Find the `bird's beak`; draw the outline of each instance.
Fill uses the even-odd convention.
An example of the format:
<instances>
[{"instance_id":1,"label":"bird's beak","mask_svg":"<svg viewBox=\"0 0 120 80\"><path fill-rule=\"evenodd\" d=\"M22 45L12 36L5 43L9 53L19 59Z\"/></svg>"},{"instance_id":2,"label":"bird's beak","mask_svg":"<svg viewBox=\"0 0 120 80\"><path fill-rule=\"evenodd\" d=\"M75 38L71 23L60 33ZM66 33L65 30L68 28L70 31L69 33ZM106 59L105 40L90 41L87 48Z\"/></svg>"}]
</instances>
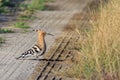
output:
<instances>
[{"instance_id":1,"label":"bird's beak","mask_svg":"<svg viewBox=\"0 0 120 80\"><path fill-rule=\"evenodd\" d=\"M54 35L50 33L45 33L48 35L54 36Z\"/></svg>"}]
</instances>

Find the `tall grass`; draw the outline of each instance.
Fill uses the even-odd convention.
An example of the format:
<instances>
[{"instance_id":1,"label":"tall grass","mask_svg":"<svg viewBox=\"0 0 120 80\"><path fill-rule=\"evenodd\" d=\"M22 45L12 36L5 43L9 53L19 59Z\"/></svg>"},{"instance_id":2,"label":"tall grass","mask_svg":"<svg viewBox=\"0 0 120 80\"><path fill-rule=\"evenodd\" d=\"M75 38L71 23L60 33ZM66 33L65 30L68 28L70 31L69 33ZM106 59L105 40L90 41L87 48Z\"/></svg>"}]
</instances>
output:
<instances>
[{"instance_id":1,"label":"tall grass","mask_svg":"<svg viewBox=\"0 0 120 80\"><path fill-rule=\"evenodd\" d=\"M80 51L82 55L80 56L82 56L79 62L72 67L72 69L69 69L67 73L66 71L67 76L71 76L79 78L83 78L87 80L120 80L120 4L120 0L110 0L106 6L100 6L100 10L99 17L96 21L92 20L90 21L93 27L92 28L90 31L85 31L84 34L86 34L86 37L84 41L82 42L80 42L81 47L81 51ZM94 14L96 13L91 13Z\"/></svg>"}]
</instances>

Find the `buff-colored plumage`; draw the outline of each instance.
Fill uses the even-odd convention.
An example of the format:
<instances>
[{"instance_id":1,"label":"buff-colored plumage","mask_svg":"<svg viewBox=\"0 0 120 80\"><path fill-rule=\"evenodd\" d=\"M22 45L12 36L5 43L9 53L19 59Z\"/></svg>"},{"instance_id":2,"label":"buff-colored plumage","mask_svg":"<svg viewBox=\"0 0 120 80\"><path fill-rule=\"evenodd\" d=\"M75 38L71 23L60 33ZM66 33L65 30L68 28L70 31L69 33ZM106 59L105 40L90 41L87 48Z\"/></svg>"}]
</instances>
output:
<instances>
[{"instance_id":1,"label":"buff-colored plumage","mask_svg":"<svg viewBox=\"0 0 120 80\"><path fill-rule=\"evenodd\" d=\"M41 30L39 30L37 31L38 35L38 39L37 44L40 48L44 48L44 43L45 45L44 41L45 43L45 39L44 39L46 34L47 33Z\"/></svg>"}]
</instances>

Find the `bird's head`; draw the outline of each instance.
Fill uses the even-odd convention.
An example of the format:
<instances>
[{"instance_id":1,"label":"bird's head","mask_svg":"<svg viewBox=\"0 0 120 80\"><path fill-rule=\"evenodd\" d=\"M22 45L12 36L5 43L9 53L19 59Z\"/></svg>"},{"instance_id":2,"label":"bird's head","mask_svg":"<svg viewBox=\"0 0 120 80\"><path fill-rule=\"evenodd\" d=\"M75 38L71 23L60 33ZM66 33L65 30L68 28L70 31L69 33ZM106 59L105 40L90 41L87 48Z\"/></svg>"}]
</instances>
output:
<instances>
[{"instance_id":1,"label":"bird's head","mask_svg":"<svg viewBox=\"0 0 120 80\"><path fill-rule=\"evenodd\" d=\"M44 31L40 29L36 29L38 30L32 30L35 31L40 35L46 36L44 35L48 34L47 35L55 36L53 34L47 33Z\"/></svg>"}]
</instances>

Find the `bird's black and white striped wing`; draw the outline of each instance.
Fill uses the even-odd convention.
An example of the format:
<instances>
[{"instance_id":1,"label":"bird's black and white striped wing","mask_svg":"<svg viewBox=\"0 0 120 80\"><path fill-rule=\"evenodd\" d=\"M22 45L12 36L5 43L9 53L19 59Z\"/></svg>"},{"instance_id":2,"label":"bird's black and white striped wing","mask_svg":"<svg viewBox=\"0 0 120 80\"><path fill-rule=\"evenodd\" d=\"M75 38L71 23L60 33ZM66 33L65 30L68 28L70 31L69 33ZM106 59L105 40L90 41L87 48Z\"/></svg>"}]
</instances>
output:
<instances>
[{"instance_id":1,"label":"bird's black and white striped wing","mask_svg":"<svg viewBox=\"0 0 120 80\"><path fill-rule=\"evenodd\" d=\"M16 59L24 58L30 55L37 55L35 56L42 54L43 50L38 46L36 45L34 46L30 49L23 53L18 57Z\"/></svg>"}]
</instances>

